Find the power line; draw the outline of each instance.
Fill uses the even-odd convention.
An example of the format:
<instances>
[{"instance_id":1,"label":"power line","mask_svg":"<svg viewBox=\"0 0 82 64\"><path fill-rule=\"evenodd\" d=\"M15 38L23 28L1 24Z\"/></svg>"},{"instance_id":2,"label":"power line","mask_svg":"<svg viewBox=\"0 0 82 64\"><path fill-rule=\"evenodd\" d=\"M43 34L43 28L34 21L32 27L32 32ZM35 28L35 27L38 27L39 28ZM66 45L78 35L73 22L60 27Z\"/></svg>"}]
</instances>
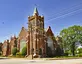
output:
<instances>
[{"instance_id":1,"label":"power line","mask_svg":"<svg viewBox=\"0 0 82 64\"><path fill-rule=\"evenodd\" d=\"M74 9L75 8L82 5L82 3L78 4L80 5L75 5L73 6L69 9L65 9L65 11L58 12L57 14L54 15L60 14L58 15L61 15L54 18L46 20L48 21L51 21L52 19L56 19L61 17L64 16L77 12L79 9L77 10ZM73 9L74 11L70 12L69 11ZM64 13L67 11L69 13ZM63 13L65 14L62 14Z\"/></svg>"},{"instance_id":2,"label":"power line","mask_svg":"<svg viewBox=\"0 0 82 64\"><path fill-rule=\"evenodd\" d=\"M74 11L64 14L59 16L51 19L47 21L50 21L54 19L54 20L65 16L72 14L78 11L82 10L82 9L79 9Z\"/></svg>"},{"instance_id":3,"label":"power line","mask_svg":"<svg viewBox=\"0 0 82 64\"><path fill-rule=\"evenodd\" d=\"M68 12L69 11L82 5L82 3L78 4L80 5L75 5L68 9L65 9L61 11L56 13L55 15L60 14L64 12ZM53 14L53 16L54 16L54 15Z\"/></svg>"}]
</instances>

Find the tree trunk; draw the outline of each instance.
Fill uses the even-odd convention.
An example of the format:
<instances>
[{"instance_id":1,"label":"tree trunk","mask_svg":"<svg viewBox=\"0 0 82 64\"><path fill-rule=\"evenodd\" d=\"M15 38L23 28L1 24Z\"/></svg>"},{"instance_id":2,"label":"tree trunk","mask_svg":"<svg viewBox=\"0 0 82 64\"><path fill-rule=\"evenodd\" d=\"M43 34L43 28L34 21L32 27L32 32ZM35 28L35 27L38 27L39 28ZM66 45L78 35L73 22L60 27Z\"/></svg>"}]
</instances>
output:
<instances>
[{"instance_id":1,"label":"tree trunk","mask_svg":"<svg viewBox=\"0 0 82 64\"><path fill-rule=\"evenodd\" d=\"M75 56L75 42L73 42L71 47L72 49L72 55Z\"/></svg>"}]
</instances>

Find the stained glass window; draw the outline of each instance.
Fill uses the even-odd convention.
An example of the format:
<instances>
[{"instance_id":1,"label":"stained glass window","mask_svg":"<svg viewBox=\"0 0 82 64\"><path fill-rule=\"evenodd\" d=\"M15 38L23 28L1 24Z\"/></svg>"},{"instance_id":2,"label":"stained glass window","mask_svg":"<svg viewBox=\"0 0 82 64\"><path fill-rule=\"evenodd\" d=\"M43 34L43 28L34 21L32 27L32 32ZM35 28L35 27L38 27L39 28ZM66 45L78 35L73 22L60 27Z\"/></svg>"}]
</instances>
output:
<instances>
[{"instance_id":1,"label":"stained glass window","mask_svg":"<svg viewBox=\"0 0 82 64\"><path fill-rule=\"evenodd\" d=\"M23 40L23 38L20 42L20 53L25 45L26 47L26 40Z\"/></svg>"},{"instance_id":2,"label":"stained glass window","mask_svg":"<svg viewBox=\"0 0 82 64\"><path fill-rule=\"evenodd\" d=\"M6 44L5 46L4 44L4 48L7 48Z\"/></svg>"}]
</instances>

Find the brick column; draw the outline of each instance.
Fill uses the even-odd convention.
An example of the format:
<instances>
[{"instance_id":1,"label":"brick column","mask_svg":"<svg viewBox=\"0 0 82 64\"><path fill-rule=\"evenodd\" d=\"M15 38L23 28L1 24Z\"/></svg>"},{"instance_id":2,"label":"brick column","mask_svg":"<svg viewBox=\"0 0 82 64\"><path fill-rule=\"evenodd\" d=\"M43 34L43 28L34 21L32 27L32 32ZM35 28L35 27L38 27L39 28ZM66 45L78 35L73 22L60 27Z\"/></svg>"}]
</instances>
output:
<instances>
[{"instance_id":1,"label":"brick column","mask_svg":"<svg viewBox=\"0 0 82 64\"><path fill-rule=\"evenodd\" d=\"M37 53L39 53L40 44L40 40L38 38L37 40L37 51L38 49Z\"/></svg>"},{"instance_id":2,"label":"brick column","mask_svg":"<svg viewBox=\"0 0 82 64\"><path fill-rule=\"evenodd\" d=\"M32 36L31 38L32 34L30 32L30 56L32 53L32 43L33 45L32 40Z\"/></svg>"}]
</instances>

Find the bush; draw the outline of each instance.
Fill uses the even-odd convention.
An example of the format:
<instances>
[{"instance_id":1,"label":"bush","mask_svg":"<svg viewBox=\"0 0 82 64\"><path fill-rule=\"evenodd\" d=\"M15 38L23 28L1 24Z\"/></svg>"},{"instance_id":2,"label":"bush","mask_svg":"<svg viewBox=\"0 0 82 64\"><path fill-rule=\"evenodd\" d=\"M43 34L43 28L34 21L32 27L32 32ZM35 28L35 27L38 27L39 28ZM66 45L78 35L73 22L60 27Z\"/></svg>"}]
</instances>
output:
<instances>
[{"instance_id":1,"label":"bush","mask_svg":"<svg viewBox=\"0 0 82 64\"><path fill-rule=\"evenodd\" d=\"M52 57L52 51L50 47L47 47L46 53L47 51L47 57Z\"/></svg>"},{"instance_id":2,"label":"bush","mask_svg":"<svg viewBox=\"0 0 82 64\"><path fill-rule=\"evenodd\" d=\"M19 52L17 52L16 55L16 57L21 57L21 53Z\"/></svg>"},{"instance_id":3,"label":"bush","mask_svg":"<svg viewBox=\"0 0 82 64\"><path fill-rule=\"evenodd\" d=\"M68 53L64 53L64 56L68 56Z\"/></svg>"},{"instance_id":4,"label":"bush","mask_svg":"<svg viewBox=\"0 0 82 64\"><path fill-rule=\"evenodd\" d=\"M62 51L60 47L57 47L55 51L56 52L56 56L62 56Z\"/></svg>"},{"instance_id":5,"label":"bush","mask_svg":"<svg viewBox=\"0 0 82 64\"><path fill-rule=\"evenodd\" d=\"M26 46L24 47L23 48L21 53L23 57L24 56L27 54L27 47Z\"/></svg>"},{"instance_id":6,"label":"bush","mask_svg":"<svg viewBox=\"0 0 82 64\"><path fill-rule=\"evenodd\" d=\"M12 50L12 54L15 55L16 55L17 51L17 48L15 46Z\"/></svg>"},{"instance_id":7,"label":"bush","mask_svg":"<svg viewBox=\"0 0 82 64\"><path fill-rule=\"evenodd\" d=\"M42 49L40 47L39 51L39 55L42 55Z\"/></svg>"},{"instance_id":8,"label":"bush","mask_svg":"<svg viewBox=\"0 0 82 64\"><path fill-rule=\"evenodd\" d=\"M75 52L76 54L76 56L81 57L82 57L82 48L77 48Z\"/></svg>"},{"instance_id":9,"label":"bush","mask_svg":"<svg viewBox=\"0 0 82 64\"><path fill-rule=\"evenodd\" d=\"M77 57L82 57L82 53L81 53L77 55L79 56Z\"/></svg>"},{"instance_id":10,"label":"bush","mask_svg":"<svg viewBox=\"0 0 82 64\"><path fill-rule=\"evenodd\" d=\"M0 52L0 57L2 54L2 52Z\"/></svg>"},{"instance_id":11,"label":"bush","mask_svg":"<svg viewBox=\"0 0 82 64\"><path fill-rule=\"evenodd\" d=\"M78 51L79 54L82 53L82 48L79 48L75 51Z\"/></svg>"}]
</instances>

